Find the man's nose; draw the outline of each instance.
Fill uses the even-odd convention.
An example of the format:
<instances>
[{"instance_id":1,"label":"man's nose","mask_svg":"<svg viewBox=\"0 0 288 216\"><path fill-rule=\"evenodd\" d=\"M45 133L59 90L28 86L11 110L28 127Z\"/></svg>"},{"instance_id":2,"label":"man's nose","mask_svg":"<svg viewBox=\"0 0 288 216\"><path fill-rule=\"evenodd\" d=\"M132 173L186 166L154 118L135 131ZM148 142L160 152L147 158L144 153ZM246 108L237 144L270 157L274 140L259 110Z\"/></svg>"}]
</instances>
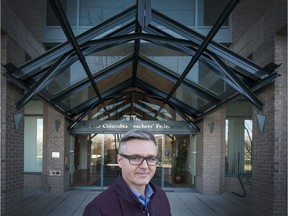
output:
<instances>
[{"instance_id":1,"label":"man's nose","mask_svg":"<svg viewBox=\"0 0 288 216\"><path fill-rule=\"evenodd\" d=\"M142 164L141 162L140 167L148 167L149 166L147 160L148 159L143 159Z\"/></svg>"}]
</instances>

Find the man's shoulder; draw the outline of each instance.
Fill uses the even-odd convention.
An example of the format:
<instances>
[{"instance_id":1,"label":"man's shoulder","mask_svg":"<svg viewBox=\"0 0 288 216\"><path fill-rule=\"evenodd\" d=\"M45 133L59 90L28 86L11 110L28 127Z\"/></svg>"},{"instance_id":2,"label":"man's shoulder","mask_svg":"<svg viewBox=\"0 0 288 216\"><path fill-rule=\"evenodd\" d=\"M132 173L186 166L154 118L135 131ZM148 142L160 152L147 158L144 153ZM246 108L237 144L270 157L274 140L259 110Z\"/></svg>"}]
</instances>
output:
<instances>
[{"instance_id":1,"label":"man's shoulder","mask_svg":"<svg viewBox=\"0 0 288 216\"><path fill-rule=\"evenodd\" d=\"M159 186L152 183L150 183L150 185L154 192L162 194L166 194L164 190Z\"/></svg>"},{"instance_id":2,"label":"man's shoulder","mask_svg":"<svg viewBox=\"0 0 288 216\"><path fill-rule=\"evenodd\" d=\"M90 203L91 205L99 203L98 204L108 203L107 202L107 201L111 202L111 200L116 199L117 199L116 192L113 186L112 186L108 188L103 191L93 199Z\"/></svg>"},{"instance_id":3,"label":"man's shoulder","mask_svg":"<svg viewBox=\"0 0 288 216\"><path fill-rule=\"evenodd\" d=\"M115 206L118 202L116 193L112 185L111 187L110 187L106 189L94 198L85 208L84 213L86 213L82 215L101 215L108 210L114 205ZM97 212L98 214L95 213Z\"/></svg>"}]
</instances>

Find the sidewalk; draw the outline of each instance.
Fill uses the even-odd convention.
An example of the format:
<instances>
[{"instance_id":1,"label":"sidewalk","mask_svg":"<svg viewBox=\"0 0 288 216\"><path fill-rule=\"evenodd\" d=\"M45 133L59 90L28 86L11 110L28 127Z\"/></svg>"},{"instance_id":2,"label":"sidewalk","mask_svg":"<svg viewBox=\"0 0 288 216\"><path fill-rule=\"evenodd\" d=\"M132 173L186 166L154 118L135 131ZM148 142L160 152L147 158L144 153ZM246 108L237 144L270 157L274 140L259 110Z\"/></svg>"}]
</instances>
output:
<instances>
[{"instance_id":1,"label":"sidewalk","mask_svg":"<svg viewBox=\"0 0 288 216\"><path fill-rule=\"evenodd\" d=\"M172 214L174 216L243 216L243 215L247 216L251 215L250 197L241 198L228 192L218 196L217 195L213 196L202 195L196 192L167 192L167 195L170 202ZM81 216L86 205L97 195L102 191L81 191L77 190L64 192L64 193L49 192L37 191L39 190L24 189L24 216L46 216Z\"/></svg>"}]
</instances>

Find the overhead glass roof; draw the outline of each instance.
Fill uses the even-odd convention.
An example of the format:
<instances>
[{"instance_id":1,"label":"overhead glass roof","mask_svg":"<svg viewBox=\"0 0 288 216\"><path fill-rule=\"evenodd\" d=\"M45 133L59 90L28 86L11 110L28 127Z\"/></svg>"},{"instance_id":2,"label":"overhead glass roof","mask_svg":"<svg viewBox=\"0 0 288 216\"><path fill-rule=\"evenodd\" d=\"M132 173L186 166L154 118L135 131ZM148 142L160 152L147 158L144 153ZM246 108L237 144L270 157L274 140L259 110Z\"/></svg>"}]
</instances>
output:
<instances>
[{"instance_id":1,"label":"overhead glass roof","mask_svg":"<svg viewBox=\"0 0 288 216\"><path fill-rule=\"evenodd\" d=\"M194 19L190 20L176 10L169 18L157 3L153 6L149 0L140 0L121 12L117 9L116 15L106 19L82 34L75 36L61 5L57 0L50 0L49 2L68 40L56 46L42 55L27 62L18 68L10 63L5 66L7 70L6 76L13 82L25 90L25 94L17 103L17 108L21 108L30 100L36 97L44 100L64 115L71 121L70 130L82 119L109 120L124 120L128 117L139 120L185 120L192 127L198 130L195 122L224 104L240 98L248 100L257 108L261 110L263 105L254 93L270 83L279 75L273 71L278 67L272 63L263 68L246 59L234 53L226 47L212 40L222 26L227 24L227 19L239 1L230 1L222 10L208 34L204 36L191 29L189 25L194 25ZM195 5L191 4L191 11Z\"/></svg>"}]
</instances>

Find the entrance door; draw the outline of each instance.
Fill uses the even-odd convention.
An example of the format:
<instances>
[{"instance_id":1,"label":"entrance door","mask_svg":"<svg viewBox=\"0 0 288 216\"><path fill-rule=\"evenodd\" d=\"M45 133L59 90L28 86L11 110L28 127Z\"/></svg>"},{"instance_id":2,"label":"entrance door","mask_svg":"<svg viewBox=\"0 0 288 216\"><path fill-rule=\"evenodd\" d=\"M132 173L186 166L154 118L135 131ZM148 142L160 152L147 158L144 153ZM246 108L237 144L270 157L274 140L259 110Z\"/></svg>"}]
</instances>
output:
<instances>
[{"instance_id":1,"label":"entrance door","mask_svg":"<svg viewBox=\"0 0 288 216\"><path fill-rule=\"evenodd\" d=\"M113 184L120 171L117 161L117 156L119 141L119 134L96 134L90 136L89 141L83 138L79 139L75 143L75 147L74 162L75 170L73 175L73 179L72 186L88 186L95 187L99 188L108 187Z\"/></svg>"},{"instance_id":2,"label":"entrance door","mask_svg":"<svg viewBox=\"0 0 288 216\"><path fill-rule=\"evenodd\" d=\"M195 162L190 139L190 135L171 135L155 134L156 141L158 145L158 155L161 162L157 167L156 172L151 181L155 184L165 188L192 188L193 176L196 170L192 171L195 166ZM96 134L98 135L91 136L89 144L86 148L80 148L80 154L76 154L86 157L88 166L86 169L81 169L81 181L76 181L73 185L80 186L89 186L102 188L111 186L121 171L117 162L117 156L120 134ZM175 161L179 151L178 146L184 144L187 149L187 158L183 163L183 179L179 182L174 179ZM85 143L79 145L86 146L87 144L87 139ZM87 169L88 174L89 175L83 175ZM88 150L88 152L81 153L83 151ZM80 162L84 158L80 158Z\"/></svg>"},{"instance_id":3,"label":"entrance door","mask_svg":"<svg viewBox=\"0 0 288 216\"><path fill-rule=\"evenodd\" d=\"M190 142L190 135L155 135L156 141L158 144L158 152L161 162L156 171L155 175L152 180L152 182L164 188L189 188L193 187L192 180L193 172L192 167L195 167L194 164L195 161L191 159L195 156L192 153L192 146ZM176 163L176 159L178 155L178 145L185 146L187 151L186 158L183 162L182 179L178 182L175 177Z\"/></svg>"},{"instance_id":4,"label":"entrance door","mask_svg":"<svg viewBox=\"0 0 288 216\"><path fill-rule=\"evenodd\" d=\"M113 184L116 178L119 174L119 167L117 163L118 140L118 135L114 134L98 134L91 139L91 169L90 178L96 180L90 186L103 187L107 187Z\"/></svg>"},{"instance_id":5,"label":"entrance door","mask_svg":"<svg viewBox=\"0 0 288 216\"><path fill-rule=\"evenodd\" d=\"M108 134L104 136L104 160L102 164L103 164L103 187L107 187L113 184L115 181L120 172L120 170L119 166L117 162L117 157L119 142L118 143L119 138L119 134L113 134L108 135Z\"/></svg>"}]
</instances>

